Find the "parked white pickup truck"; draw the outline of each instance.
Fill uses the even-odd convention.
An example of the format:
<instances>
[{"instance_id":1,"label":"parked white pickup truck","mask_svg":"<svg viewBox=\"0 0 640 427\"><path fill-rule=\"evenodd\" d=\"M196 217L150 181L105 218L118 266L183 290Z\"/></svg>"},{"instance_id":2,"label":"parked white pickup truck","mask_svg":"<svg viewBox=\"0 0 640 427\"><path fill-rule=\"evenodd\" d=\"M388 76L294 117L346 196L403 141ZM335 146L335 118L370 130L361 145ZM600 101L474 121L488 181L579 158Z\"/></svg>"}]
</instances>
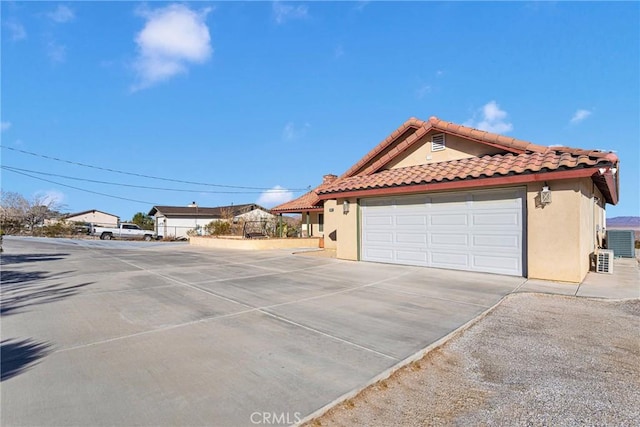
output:
<instances>
[{"instance_id":1,"label":"parked white pickup truck","mask_svg":"<svg viewBox=\"0 0 640 427\"><path fill-rule=\"evenodd\" d=\"M157 234L151 230L142 230L137 224L123 223L116 227L104 227L91 225L90 231L90 235L99 237L103 240L110 240L115 238L120 239L138 239L148 241L158 239Z\"/></svg>"}]
</instances>

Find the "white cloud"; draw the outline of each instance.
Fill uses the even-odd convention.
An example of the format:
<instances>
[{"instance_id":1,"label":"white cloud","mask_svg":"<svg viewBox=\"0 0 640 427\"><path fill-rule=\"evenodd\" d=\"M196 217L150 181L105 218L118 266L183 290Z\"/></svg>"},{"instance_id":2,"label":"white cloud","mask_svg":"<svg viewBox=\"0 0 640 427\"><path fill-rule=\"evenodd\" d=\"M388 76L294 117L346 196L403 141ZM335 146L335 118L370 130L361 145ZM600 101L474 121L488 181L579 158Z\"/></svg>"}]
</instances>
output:
<instances>
[{"instance_id":1,"label":"white cloud","mask_svg":"<svg viewBox=\"0 0 640 427\"><path fill-rule=\"evenodd\" d=\"M256 202L256 203L265 207L270 208L286 202L292 200L294 196L292 192L278 185L277 185L271 189L267 190L260 195Z\"/></svg>"},{"instance_id":2,"label":"white cloud","mask_svg":"<svg viewBox=\"0 0 640 427\"><path fill-rule=\"evenodd\" d=\"M194 11L181 4L173 4L166 7L150 11L143 11L139 13L147 19L144 27L137 35L135 41L138 46L138 56L134 64L139 80L133 89L138 90L169 79L180 73L185 73L189 64L206 62L211 56L212 52L210 33L205 21L207 15L211 9L205 9L199 12Z\"/></svg>"},{"instance_id":3,"label":"white cloud","mask_svg":"<svg viewBox=\"0 0 640 427\"><path fill-rule=\"evenodd\" d=\"M421 99L425 96L430 93L432 89L430 85L426 84L422 84L416 91L416 94L417 98Z\"/></svg>"},{"instance_id":4,"label":"white cloud","mask_svg":"<svg viewBox=\"0 0 640 427\"><path fill-rule=\"evenodd\" d=\"M361 0L359 1L358 1L354 9L358 11L359 12L363 11L364 9L370 2L369 0Z\"/></svg>"},{"instance_id":5,"label":"white cloud","mask_svg":"<svg viewBox=\"0 0 640 427\"><path fill-rule=\"evenodd\" d=\"M2 121L0 124L0 130L3 132L9 129L12 125L12 123L8 121Z\"/></svg>"},{"instance_id":6,"label":"white cloud","mask_svg":"<svg viewBox=\"0 0 640 427\"><path fill-rule=\"evenodd\" d=\"M300 19L304 19L309 16L308 11L308 7L305 5L300 5L294 6L283 3L279 1L274 1L272 4L272 9L275 20L277 24L282 24L290 20Z\"/></svg>"},{"instance_id":7,"label":"white cloud","mask_svg":"<svg viewBox=\"0 0 640 427\"><path fill-rule=\"evenodd\" d=\"M72 21L75 17L74 11L67 6L63 5L59 5L54 11L48 13L47 16L48 18L57 23L66 23Z\"/></svg>"},{"instance_id":8,"label":"white cloud","mask_svg":"<svg viewBox=\"0 0 640 427\"><path fill-rule=\"evenodd\" d=\"M66 198L65 194L59 191L55 190L49 190L43 191L38 192L34 195L34 199L36 199L44 205L51 205L58 206L62 205Z\"/></svg>"},{"instance_id":9,"label":"white cloud","mask_svg":"<svg viewBox=\"0 0 640 427\"><path fill-rule=\"evenodd\" d=\"M54 41L50 41L47 45L47 54L52 61L58 63L64 62L66 58L66 46L60 44Z\"/></svg>"},{"instance_id":10,"label":"white cloud","mask_svg":"<svg viewBox=\"0 0 640 427\"><path fill-rule=\"evenodd\" d=\"M305 135L308 128L310 128L310 124L306 123L301 127L296 127L293 122L288 122L285 126L283 130L282 135L283 139L287 141L291 141L299 138Z\"/></svg>"},{"instance_id":11,"label":"white cloud","mask_svg":"<svg viewBox=\"0 0 640 427\"><path fill-rule=\"evenodd\" d=\"M501 134L513 130L513 125L505 120L509 114L505 111L500 109L499 105L494 101L490 101L481 108L480 111L481 118L476 121L476 115L464 123L464 125L472 127L489 132Z\"/></svg>"},{"instance_id":12,"label":"white cloud","mask_svg":"<svg viewBox=\"0 0 640 427\"><path fill-rule=\"evenodd\" d=\"M338 45L334 51L334 59L338 59L345 55L345 52L342 45Z\"/></svg>"},{"instance_id":13,"label":"white cloud","mask_svg":"<svg viewBox=\"0 0 640 427\"><path fill-rule=\"evenodd\" d=\"M26 38L27 34L24 27L20 22L11 21L4 24L6 28L7 28L11 35L11 41L18 41Z\"/></svg>"},{"instance_id":14,"label":"white cloud","mask_svg":"<svg viewBox=\"0 0 640 427\"><path fill-rule=\"evenodd\" d=\"M583 109L578 109L574 114L570 121L571 124L576 124L583 121L584 120L589 117L592 113L591 111Z\"/></svg>"}]
</instances>

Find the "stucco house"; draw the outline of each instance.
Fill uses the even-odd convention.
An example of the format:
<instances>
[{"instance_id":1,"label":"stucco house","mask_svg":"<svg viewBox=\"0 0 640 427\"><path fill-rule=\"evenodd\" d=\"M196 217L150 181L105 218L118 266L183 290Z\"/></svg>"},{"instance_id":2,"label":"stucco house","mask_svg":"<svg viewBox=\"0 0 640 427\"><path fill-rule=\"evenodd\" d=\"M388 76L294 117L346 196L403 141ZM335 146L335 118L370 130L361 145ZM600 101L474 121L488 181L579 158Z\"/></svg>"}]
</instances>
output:
<instances>
[{"instance_id":1,"label":"stucco house","mask_svg":"<svg viewBox=\"0 0 640 427\"><path fill-rule=\"evenodd\" d=\"M78 222L89 223L96 225L108 227L117 227L119 223L120 219L118 216L94 209L76 213L72 213L64 216L61 219L68 223Z\"/></svg>"},{"instance_id":2,"label":"stucco house","mask_svg":"<svg viewBox=\"0 0 640 427\"><path fill-rule=\"evenodd\" d=\"M302 229L307 228L309 235L324 236L325 247L336 248L337 258L505 274L557 281L581 282L590 268L590 256L602 243L606 204L617 204L619 191L619 159L614 153L557 146L548 147L460 125L431 117L427 122L412 117L376 146L341 176L325 175L323 183L313 190L296 199L273 208L272 213L302 213Z\"/></svg>"},{"instance_id":3,"label":"stucco house","mask_svg":"<svg viewBox=\"0 0 640 427\"><path fill-rule=\"evenodd\" d=\"M194 202L187 206L154 206L147 215L155 217L155 230L157 234L165 237L172 236L177 238L186 237L189 230L203 230L206 225L215 220L227 219L231 218L236 221L241 219L247 221L270 220L276 217L262 206L255 204L247 204L213 207L201 207Z\"/></svg>"}]
</instances>

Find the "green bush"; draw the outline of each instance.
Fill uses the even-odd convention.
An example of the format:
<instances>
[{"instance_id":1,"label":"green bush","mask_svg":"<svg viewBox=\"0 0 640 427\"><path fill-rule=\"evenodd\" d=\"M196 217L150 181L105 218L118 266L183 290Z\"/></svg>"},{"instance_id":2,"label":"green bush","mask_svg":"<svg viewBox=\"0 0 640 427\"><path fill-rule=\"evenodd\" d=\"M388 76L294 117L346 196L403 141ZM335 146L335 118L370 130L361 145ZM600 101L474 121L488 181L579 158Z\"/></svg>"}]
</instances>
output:
<instances>
[{"instance_id":1,"label":"green bush","mask_svg":"<svg viewBox=\"0 0 640 427\"><path fill-rule=\"evenodd\" d=\"M636 249L640 249L640 240L636 240L635 243L635 247Z\"/></svg>"},{"instance_id":2,"label":"green bush","mask_svg":"<svg viewBox=\"0 0 640 427\"><path fill-rule=\"evenodd\" d=\"M231 224L226 221L223 220L219 221L212 221L208 224L205 227L206 232L211 235L217 236L226 235L230 235L232 230Z\"/></svg>"}]
</instances>

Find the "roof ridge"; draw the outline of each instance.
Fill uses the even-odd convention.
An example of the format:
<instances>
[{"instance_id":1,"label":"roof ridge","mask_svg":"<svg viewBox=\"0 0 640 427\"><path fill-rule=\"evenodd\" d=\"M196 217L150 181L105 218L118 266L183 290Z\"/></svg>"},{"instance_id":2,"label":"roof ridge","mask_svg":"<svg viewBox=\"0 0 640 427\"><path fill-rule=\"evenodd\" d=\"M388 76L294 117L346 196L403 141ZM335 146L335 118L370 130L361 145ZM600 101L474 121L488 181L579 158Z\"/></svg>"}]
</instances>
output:
<instances>
[{"instance_id":1,"label":"roof ridge","mask_svg":"<svg viewBox=\"0 0 640 427\"><path fill-rule=\"evenodd\" d=\"M387 148L400 136L408 129L412 127L415 128L430 126L429 123L414 117L410 117L383 140L372 149L346 171L338 179L352 175L354 173L377 155Z\"/></svg>"}]
</instances>

